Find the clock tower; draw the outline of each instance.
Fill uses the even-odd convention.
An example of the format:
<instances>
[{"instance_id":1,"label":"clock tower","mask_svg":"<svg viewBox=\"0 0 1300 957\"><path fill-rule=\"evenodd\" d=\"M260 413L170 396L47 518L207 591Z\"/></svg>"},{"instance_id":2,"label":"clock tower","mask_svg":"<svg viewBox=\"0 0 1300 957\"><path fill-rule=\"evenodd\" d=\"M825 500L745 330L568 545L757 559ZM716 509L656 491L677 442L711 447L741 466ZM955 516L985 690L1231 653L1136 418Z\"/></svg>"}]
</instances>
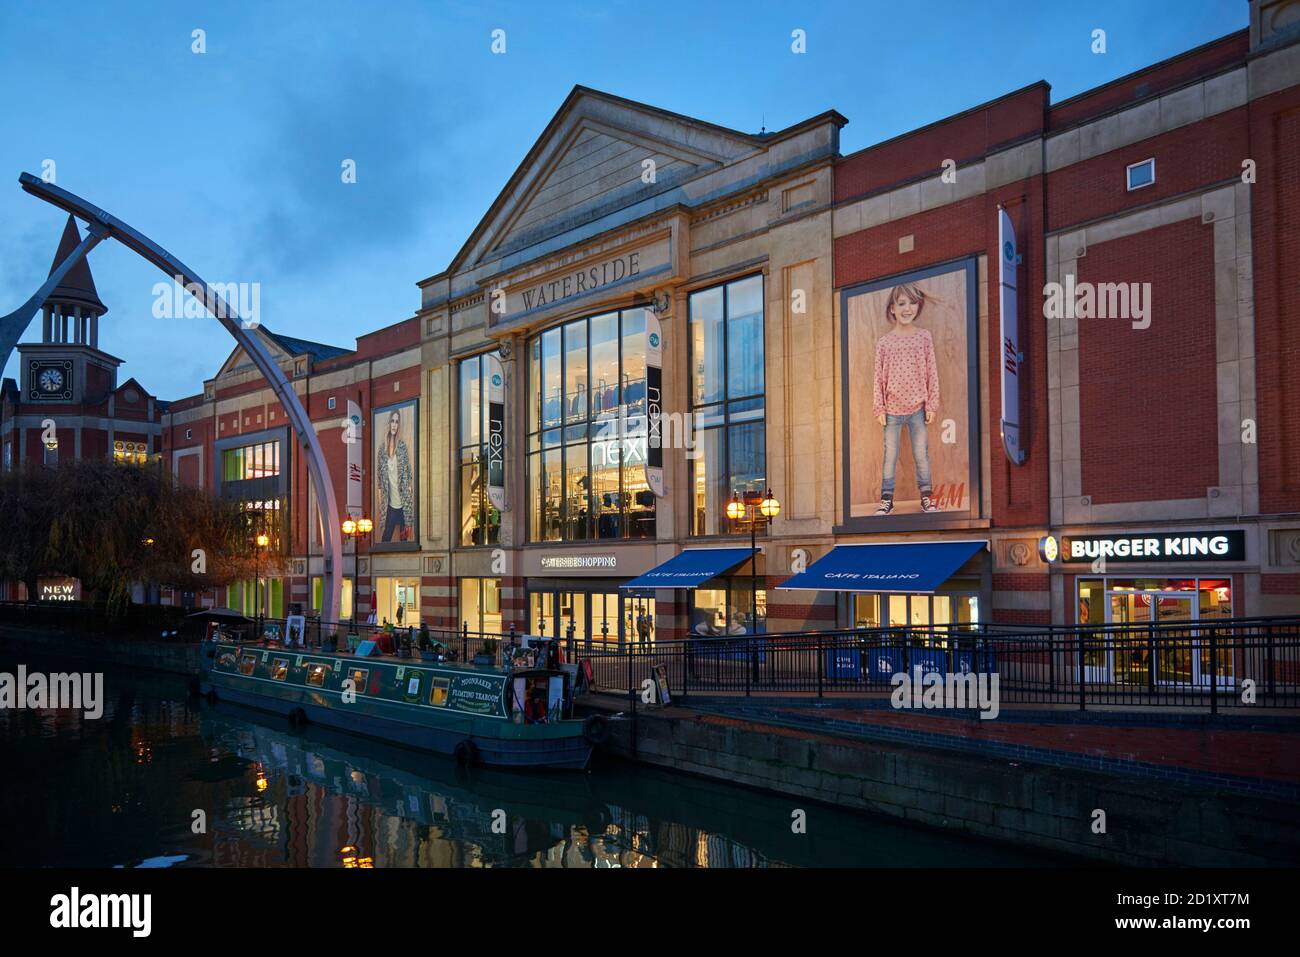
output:
<instances>
[{"instance_id":1,"label":"clock tower","mask_svg":"<svg viewBox=\"0 0 1300 957\"><path fill-rule=\"evenodd\" d=\"M81 404L87 397L97 399L114 387L120 360L99 350L99 320L107 311L97 292L87 259L83 258L48 297L42 309L42 337L40 343L19 343L21 380L20 395L24 403ZM81 239L75 220L69 215L51 270L79 243Z\"/></svg>"},{"instance_id":2,"label":"clock tower","mask_svg":"<svg viewBox=\"0 0 1300 957\"><path fill-rule=\"evenodd\" d=\"M161 446L161 411L166 405L144 390L133 377L119 384L118 373L122 360L100 349L99 322L108 309L100 298L87 260L83 258L51 293L42 308L40 341L18 343L19 380L5 379L0 385L0 436L6 469L30 461L52 466L65 461L106 458L121 463L141 465L156 460ZM50 272L82 241L75 220L68 217Z\"/></svg>"}]
</instances>

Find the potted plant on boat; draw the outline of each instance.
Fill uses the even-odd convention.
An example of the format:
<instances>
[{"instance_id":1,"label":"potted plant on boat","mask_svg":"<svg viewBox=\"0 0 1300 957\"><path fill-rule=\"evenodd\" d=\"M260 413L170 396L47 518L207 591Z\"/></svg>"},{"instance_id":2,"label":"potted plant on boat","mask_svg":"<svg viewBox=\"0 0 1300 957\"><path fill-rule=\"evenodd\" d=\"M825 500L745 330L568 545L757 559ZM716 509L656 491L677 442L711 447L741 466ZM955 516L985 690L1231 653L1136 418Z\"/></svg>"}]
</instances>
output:
<instances>
[{"instance_id":1,"label":"potted plant on boat","mask_svg":"<svg viewBox=\"0 0 1300 957\"><path fill-rule=\"evenodd\" d=\"M417 639L417 645L421 659L427 662L437 662L438 654L431 639L427 623L421 623Z\"/></svg>"},{"instance_id":2,"label":"potted plant on boat","mask_svg":"<svg viewBox=\"0 0 1300 957\"><path fill-rule=\"evenodd\" d=\"M321 642L321 647L323 651L337 651L340 637L336 631L322 637Z\"/></svg>"},{"instance_id":3,"label":"potted plant on boat","mask_svg":"<svg viewBox=\"0 0 1300 957\"><path fill-rule=\"evenodd\" d=\"M489 637L483 637L480 651L474 657L472 662L476 665L492 665L496 664L496 658L498 650L498 639Z\"/></svg>"}]
</instances>

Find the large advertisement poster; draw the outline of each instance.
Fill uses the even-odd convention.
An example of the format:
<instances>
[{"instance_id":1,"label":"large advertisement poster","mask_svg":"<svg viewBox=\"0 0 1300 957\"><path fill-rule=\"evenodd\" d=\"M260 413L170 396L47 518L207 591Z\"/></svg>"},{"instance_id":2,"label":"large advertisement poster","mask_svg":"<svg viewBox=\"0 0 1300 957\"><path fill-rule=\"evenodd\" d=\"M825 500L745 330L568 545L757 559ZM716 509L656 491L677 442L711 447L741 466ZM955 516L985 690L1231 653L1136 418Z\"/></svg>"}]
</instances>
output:
<instances>
[{"instance_id":1,"label":"large advertisement poster","mask_svg":"<svg viewBox=\"0 0 1300 957\"><path fill-rule=\"evenodd\" d=\"M373 414L373 435L374 477L373 501L375 510L372 548L395 546L419 547L416 535L418 509L416 471L418 466L417 429L417 400L410 401L377 409Z\"/></svg>"},{"instance_id":2,"label":"large advertisement poster","mask_svg":"<svg viewBox=\"0 0 1300 957\"><path fill-rule=\"evenodd\" d=\"M869 528L922 523L931 516L935 524L975 515L978 507L978 426L976 262L968 259L854 287L842 293L846 524Z\"/></svg>"}]
</instances>

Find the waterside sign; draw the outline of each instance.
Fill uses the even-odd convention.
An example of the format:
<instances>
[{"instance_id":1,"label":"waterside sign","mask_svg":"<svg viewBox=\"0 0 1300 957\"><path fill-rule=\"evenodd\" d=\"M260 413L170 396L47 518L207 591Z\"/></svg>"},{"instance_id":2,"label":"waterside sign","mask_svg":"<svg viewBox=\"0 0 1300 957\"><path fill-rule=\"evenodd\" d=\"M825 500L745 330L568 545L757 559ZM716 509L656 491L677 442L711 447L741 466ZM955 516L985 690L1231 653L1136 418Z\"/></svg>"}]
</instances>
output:
<instances>
[{"instance_id":1,"label":"waterside sign","mask_svg":"<svg viewBox=\"0 0 1300 957\"><path fill-rule=\"evenodd\" d=\"M665 236L659 240L599 258L591 259L501 288L487 288L490 325L494 328L508 326L525 317L548 310L555 306L572 304L592 295L630 285L645 283L649 287L659 283L661 275L671 272L673 267L671 239Z\"/></svg>"},{"instance_id":2,"label":"waterside sign","mask_svg":"<svg viewBox=\"0 0 1300 957\"><path fill-rule=\"evenodd\" d=\"M594 568L613 569L617 567L617 557L613 555L566 555L564 556L542 556L541 561L541 567L545 569L590 569Z\"/></svg>"}]
</instances>

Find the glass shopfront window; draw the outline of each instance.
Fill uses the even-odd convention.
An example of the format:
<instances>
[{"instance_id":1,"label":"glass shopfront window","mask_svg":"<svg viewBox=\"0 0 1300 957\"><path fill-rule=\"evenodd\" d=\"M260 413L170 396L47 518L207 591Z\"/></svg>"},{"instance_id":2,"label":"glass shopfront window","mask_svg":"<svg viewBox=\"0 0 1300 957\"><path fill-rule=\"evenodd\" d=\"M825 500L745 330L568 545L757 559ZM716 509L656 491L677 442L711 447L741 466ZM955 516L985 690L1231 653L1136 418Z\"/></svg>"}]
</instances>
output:
<instances>
[{"instance_id":1,"label":"glass shopfront window","mask_svg":"<svg viewBox=\"0 0 1300 957\"><path fill-rule=\"evenodd\" d=\"M247 521L249 541L255 541L257 534L266 534L269 539L263 554L282 554L283 525L285 520L282 500L277 498L263 501L243 501L238 504Z\"/></svg>"},{"instance_id":2,"label":"glass shopfront window","mask_svg":"<svg viewBox=\"0 0 1300 957\"><path fill-rule=\"evenodd\" d=\"M733 492L762 492L766 489L764 329L764 277L758 275L692 293L689 299L690 408L700 416L703 432L697 436L698 457L692 461L691 485L693 500L692 535L730 534L749 526L728 520L724 509ZM756 521L767 524L760 515Z\"/></svg>"},{"instance_id":3,"label":"glass shopfront window","mask_svg":"<svg viewBox=\"0 0 1300 957\"><path fill-rule=\"evenodd\" d=\"M495 544L498 540L501 516L489 500L487 486L488 399L487 382L489 353L462 360L460 364L459 401L460 493L461 522L460 544L465 545Z\"/></svg>"},{"instance_id":4,"label":"glass shopfront window","mask_svg":"<svg viewBox=\"0 0 1300 957\"><path fill-rule=\"evenodd\" d=\"M272 618L284 618L284 581L280 579L262 577L256 583L251 579L231 583L226 586L226 606L250 617L262 616Z\"/></svg>"},{"instance_id":5,"label":"glass shopfront window","mask_svg":"<svg viewBox=\"0 0 1300 957\"><path fill-rule=\"evenodd\" d=\"M266 478L280 475L280 444L277 440L253 445L223 450L221 454L222 482L227 482Z\"/></svg>"},{"instance_id":6,"label":"glass shopfront window","mask_svg":"<svg viewBox=\"0 0 1300 957\"><path fill-rule=\"evenodd\" d=\"M749 580L718 580L710 587L700 587L691 591L690 633L692 637L734 637L766 633L767 597L766 589L758 589L755 602ZM755 611L758 616L755 626Z\"/></svg>"},{"instance_id":7,"label":"glass shopfront window","mask_svg":"<svg viewBox=\"0 0 1300 957\"><path fill-rule=\"evenodd\" d=\"M853 621L856 628L905 627L925 628L932 626L940 630L978 625L979 621L978 592L973 591L938 594L852 594Z\"/></svg>"},{"instance_id":8,"label":"glass shopfront window","mask_svg":"<svg viewBox=\"0 0 1300 957\"><path fill-rule=\"evenodd\" d=\"M419 578L379 577L375 579L375 595L376 623L382 627L386 622L397 627L420 627L420 598L419 594L420 582Z\"/></svg>"},{"instance_id":9,"label":"glass shopfront window","mask_svg":"<svg viewBox=\"0 0 1300 957\"><path fill-rule=\"evenodd\" d=\"M502 634L501 589L500 578L461 578L459 591L461 627L471 632L481 632L489 634Z\"/></svg>"},{"instance_id":10,"label":"glass shopfront window","mask_svg":"<svg viewBox=\"0 0 1300 957\"><path fill-rule=\"evenodd\" d=\"M1164 626L1110 636L1085 651L1085 681L1131 685L1178 684L1208 684L1214 674L1219 684L1230 685L1234 679L1232 649L1220 649L1213 657L1197 623L1232 617L1232 583L1230 577L1194 578L1080 578L1077 585L1077 623L1092 625Z\"/></svg>"},{"instance_id":11,"label":"glass shopfront window","mask_svg":"<svg viewBox=\"0 0 1300 957\"><path fill-rule=\"evenodd\" d=\"M602 647L606 643L613 647L622 642L629 642L647 646L653 643L655 628L655 599L648 597L622 594L611 584L608 591L591 591L589 587L578 588L578 581L544 585L541 581L529 584L528 599L529 614L528 625L530 633L542 633L567 639L571 624L575 645L580 648Z\"/></svg>"},{"instance_id":12,"label":"glass shopfront window","mask_svg":"<svg viewBox=\"0 0 1300 957\"><path fill-rule=\"evenodd\" d=\"M572 321L535 337L530 344L528 475L530 494L529 536L531 541L582 541L592 539L649 538L655 535L655 499L643 475L647 450L646 395L646 310L635 308Z\"/></svg>"},{"instance_id":13,"label":"glass shopfront window","mask_svg":"<svg viewBox=\"0 0 1300 957\"><path fill-rule=\"evenodd\" d=\"M338 614L339 621L350 622L352 615L352 579L350 574L344 576L341 582L340 603ZM321 614L323 606L324 582L322 576L311 576L311 609L317 615Z\"/></svg>"}]
</instances>

